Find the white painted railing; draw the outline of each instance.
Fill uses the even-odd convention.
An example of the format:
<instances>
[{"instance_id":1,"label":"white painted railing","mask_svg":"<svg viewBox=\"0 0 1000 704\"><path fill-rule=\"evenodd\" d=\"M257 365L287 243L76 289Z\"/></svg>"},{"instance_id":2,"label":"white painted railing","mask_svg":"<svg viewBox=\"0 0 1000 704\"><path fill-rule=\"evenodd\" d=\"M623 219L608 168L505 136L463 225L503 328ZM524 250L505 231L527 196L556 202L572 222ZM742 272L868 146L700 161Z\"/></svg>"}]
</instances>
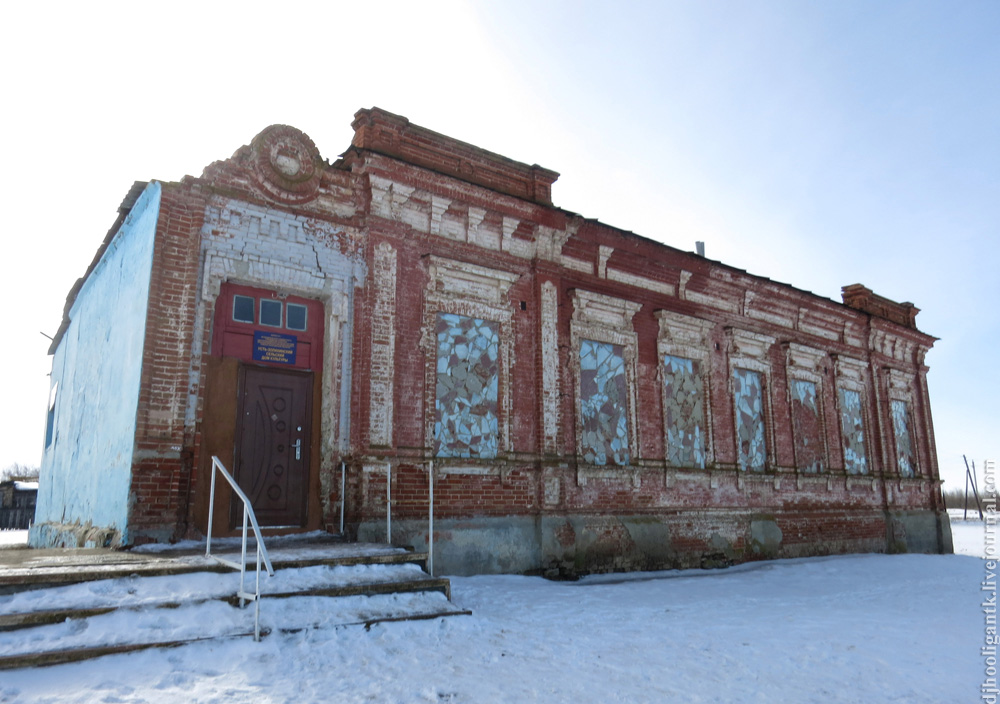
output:
<instances>
[{"instance_id":1,"label":"white painted railing","mask_svg":"<svg viewBox=\"0 0 1000 704\"><path fill-rule=\"evenodd\" d=\"M433 550L434 544L434 461L430 459L428 469L429 494L428 501L428 549L427 572L434 577L434 554Z\"/></svg>"},{"instance_id":2,"label":"white painted railing","mask_svg":"<svg viewBox=\"0 0 1000 704\"><path fill-rule=\"evenodd\" d=\"M260 631L259 620L261 595L260 588L260 574L262 559L269 576L274 576L274 571L267 552L258 523L249 500L226 469L217 456L212 456L211 484L206 549L206 557L211 558L224 565L240 571L240 583L237 595L240 600L240 608L244 607L247 601L255 602L254 627L254 641L260 641ZM216 473L221 473L243 504L242 540L241 559L239 563L211 554L211 548L216 477ZM256 540L256 584L254 593L247 592L245 587L246 564L247 560L248 520Z\"/></svg>"},{"instance_id":3,"label":"white painted railing","mask_svg":"<svg viewBox=\"0 0 1000 704\"><path fill-rule=\"evenodd\" d=\"M427 460L428 480L428 535L427 546L428 550L427 571L433 576L434 570L434 460ZM386 543L392 545L392 493L391 489L392 477L392 465L388 464L386 468ZM340 531L342 536L344 532L344 516L346 500L346 463L341 461L340 516Z\"/></svg>"},{"instance_id":4,"label":"white painted railing","mask_svg":"<svg viewBox=\"0 0 1000 704\"><path fill-rule=\"evenodd\" d=\"M340 516L339 527L340 535L343 536L345 528L346 480L346 464L343 460L340 465L341 472L340 479Z\"/></svg>"},{"instance_id":5,"label":"white painted railing","mask_svg":"<svg viewBox=\"0 0 1000 704\"><path fill-rule=\"evenodd\" d=\"M434 460L428 460L428 537L427 541L428 553L426 565L428 574L434 575L433 552L434 528ZM392 476L391 471L392 465L388 463L386 471L386 543L392 545L392 503L391 484Z\"/></svg>"}]
</instances>

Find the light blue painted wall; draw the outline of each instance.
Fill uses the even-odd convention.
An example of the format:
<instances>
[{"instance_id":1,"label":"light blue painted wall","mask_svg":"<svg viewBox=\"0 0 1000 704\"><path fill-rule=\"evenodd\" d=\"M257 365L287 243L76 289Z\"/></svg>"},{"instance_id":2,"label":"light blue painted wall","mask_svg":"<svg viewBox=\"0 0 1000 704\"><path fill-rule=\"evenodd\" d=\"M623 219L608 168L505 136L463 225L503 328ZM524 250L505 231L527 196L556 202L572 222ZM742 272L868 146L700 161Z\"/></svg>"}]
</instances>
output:
<instances>
[{"instance_id":1,"label":"light blue painted wall","mask_svg":"<svg viewBox=\"0 0 1000 704\"><path fill-rule=\"evenodd\" d=\"M154 182L147 186L79 292L69 314L70 323L53 357L52 381L57 384L53 441L43 452L35 525L30 536L31 545L42 546L65 542L63 526L78 523L120 532L123 542L128 542L127 518L146 316L156 226L159 213L161 186Z\"/></svg>"}]
</instances>

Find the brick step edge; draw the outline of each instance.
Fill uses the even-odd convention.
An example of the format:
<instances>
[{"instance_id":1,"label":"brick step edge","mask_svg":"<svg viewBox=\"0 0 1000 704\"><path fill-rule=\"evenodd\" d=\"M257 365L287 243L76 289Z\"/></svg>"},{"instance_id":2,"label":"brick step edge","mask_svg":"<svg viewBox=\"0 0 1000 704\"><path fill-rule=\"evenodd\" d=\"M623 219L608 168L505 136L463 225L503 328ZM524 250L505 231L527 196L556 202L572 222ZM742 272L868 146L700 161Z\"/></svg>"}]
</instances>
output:
<instances>
[{"instance_id":1,"label":"brick step edge","mask_svg":"<svg viewBox=\"0 0 1000 704\"><path fill-rule=\"evenodd\" d=\"M233 606L239 606L239 597L232 595L221 596L192 599L184 602L170 601L132 605L124 607L109 606L74 609L60 609L0 615L0 631L10 631L57 623L70 619L82 619L105 614L117 610L133 610L161 608L177 608L183 604L203 603L212 600L224 601ZM394 582L363 583L286 592L266 593L262 595L262 601L274 598L289 598L297 596L318 596L331 597L438 591L451 601L450 581L445 578L428 577Z\"/></svg>"}]
</instances>

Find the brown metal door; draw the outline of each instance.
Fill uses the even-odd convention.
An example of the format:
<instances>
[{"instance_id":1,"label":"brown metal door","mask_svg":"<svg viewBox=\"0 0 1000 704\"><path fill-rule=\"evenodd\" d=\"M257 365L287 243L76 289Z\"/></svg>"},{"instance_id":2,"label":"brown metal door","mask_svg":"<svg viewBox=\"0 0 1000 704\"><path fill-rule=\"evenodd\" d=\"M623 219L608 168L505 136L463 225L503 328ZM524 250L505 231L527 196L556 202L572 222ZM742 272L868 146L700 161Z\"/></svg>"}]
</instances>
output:
<instances>
[{"instance_id":1,"label":"brown metal door","mask_svg":"<svg viewBox=\"0 0 1000 704\"><path fill-rule=\"evenodd\" d=\"M307 518L307 506L312 388L312 373L289 371L271 368L243 366L240 374L239 413L236 435L235 479L251 501L260 526L305 526ZM242 504L234 495L231 518L234 527L242 524Z\"/></svg>"}]
</instances>

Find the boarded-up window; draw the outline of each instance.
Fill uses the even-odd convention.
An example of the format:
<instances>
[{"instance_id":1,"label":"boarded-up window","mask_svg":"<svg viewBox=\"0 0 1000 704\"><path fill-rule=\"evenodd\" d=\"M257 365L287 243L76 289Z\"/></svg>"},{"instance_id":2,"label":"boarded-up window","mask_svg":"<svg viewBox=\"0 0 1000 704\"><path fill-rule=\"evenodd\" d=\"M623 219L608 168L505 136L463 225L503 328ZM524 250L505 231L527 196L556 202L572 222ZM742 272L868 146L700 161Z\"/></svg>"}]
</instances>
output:
<instances>
[{"instance_id":1,"label":"boarded-up window","mask_svg":"<svg viewBox=\"0 0 1000 704\"><path fill-rule=\"evenodd\" d=\"M763 471L766 463L766 451L763 406L763 392L761 374L755 371L736 368L733 372L734 388L734 398L739 466L741 470Z\"/></svg>"},{"instance_id":2,"label":"boarded-up window","mask_svg":"<svg viewBox=\"0 0 1000 704\"><path fill-rule=\"evenodd\" d=\"M693 360L664 354L663 363L663 374L665 389L665 423L667 439L667 464L675 466L705 468L705 432L703 380L699 372L699 363Z\"/></svg>"},{"instance_id":3,"label":"boarded-up window","mask_svg":"<svg viewBox=\"0 0 1000 704\"><path fill-rule=\"evenodd\" d=\"M440 313L436 321L437 349L436 392L434 436L436 455L440 457L461 457L496 458L498 443L498 387L499 373L498 352L499 348L498 323L459 315Z\"/></svg>"},{"instance_id":4,"label":"boarded-up window","mask_svg":"<svg viewBox=\"0 0 1000 704\"><path fill-rule=\"evenodd\" d=\"M894 399L890 404L894 430L898 466L900 474L905 477L912 477L915 473L915 460L911 435L909 431L908 410L906 402Z\"/></svg>"},{"instance_id":5,"label":"boarded-up window","mask_svg":"<svg viewBox=\"0 0 1000 704\"><path fill-rule=\"evenodd\" d=\"M630 461L627 410L627 390L623 346L586 340L580 340L580 384L581 446L584 461L596 465L614 464L627 465Z\"/></svg>"},{"instance_id":6,"label":"boarded-up window","mask_svg":"<svg viewBox=\"0 0 1000 704\"><path fill-rule=\"evenodd\" d=\"M860 394L856 391L842 388L839 393L845 469L850 474L868 474L864 437L864 427L862 403Z\"/></svg>"},{"instance_id":7,"label":"boarded-up window","mask_svg":"<svg viewBox=\"0 0 1000 704\"><path fill-rule=\"evenodd\" d=\"M814 382L803 380L791 380L791 406L795 448L795 458L798 469L803 472L815 473L824 471L824 456L817 387Z\"/></svg>"}]
</instances>

